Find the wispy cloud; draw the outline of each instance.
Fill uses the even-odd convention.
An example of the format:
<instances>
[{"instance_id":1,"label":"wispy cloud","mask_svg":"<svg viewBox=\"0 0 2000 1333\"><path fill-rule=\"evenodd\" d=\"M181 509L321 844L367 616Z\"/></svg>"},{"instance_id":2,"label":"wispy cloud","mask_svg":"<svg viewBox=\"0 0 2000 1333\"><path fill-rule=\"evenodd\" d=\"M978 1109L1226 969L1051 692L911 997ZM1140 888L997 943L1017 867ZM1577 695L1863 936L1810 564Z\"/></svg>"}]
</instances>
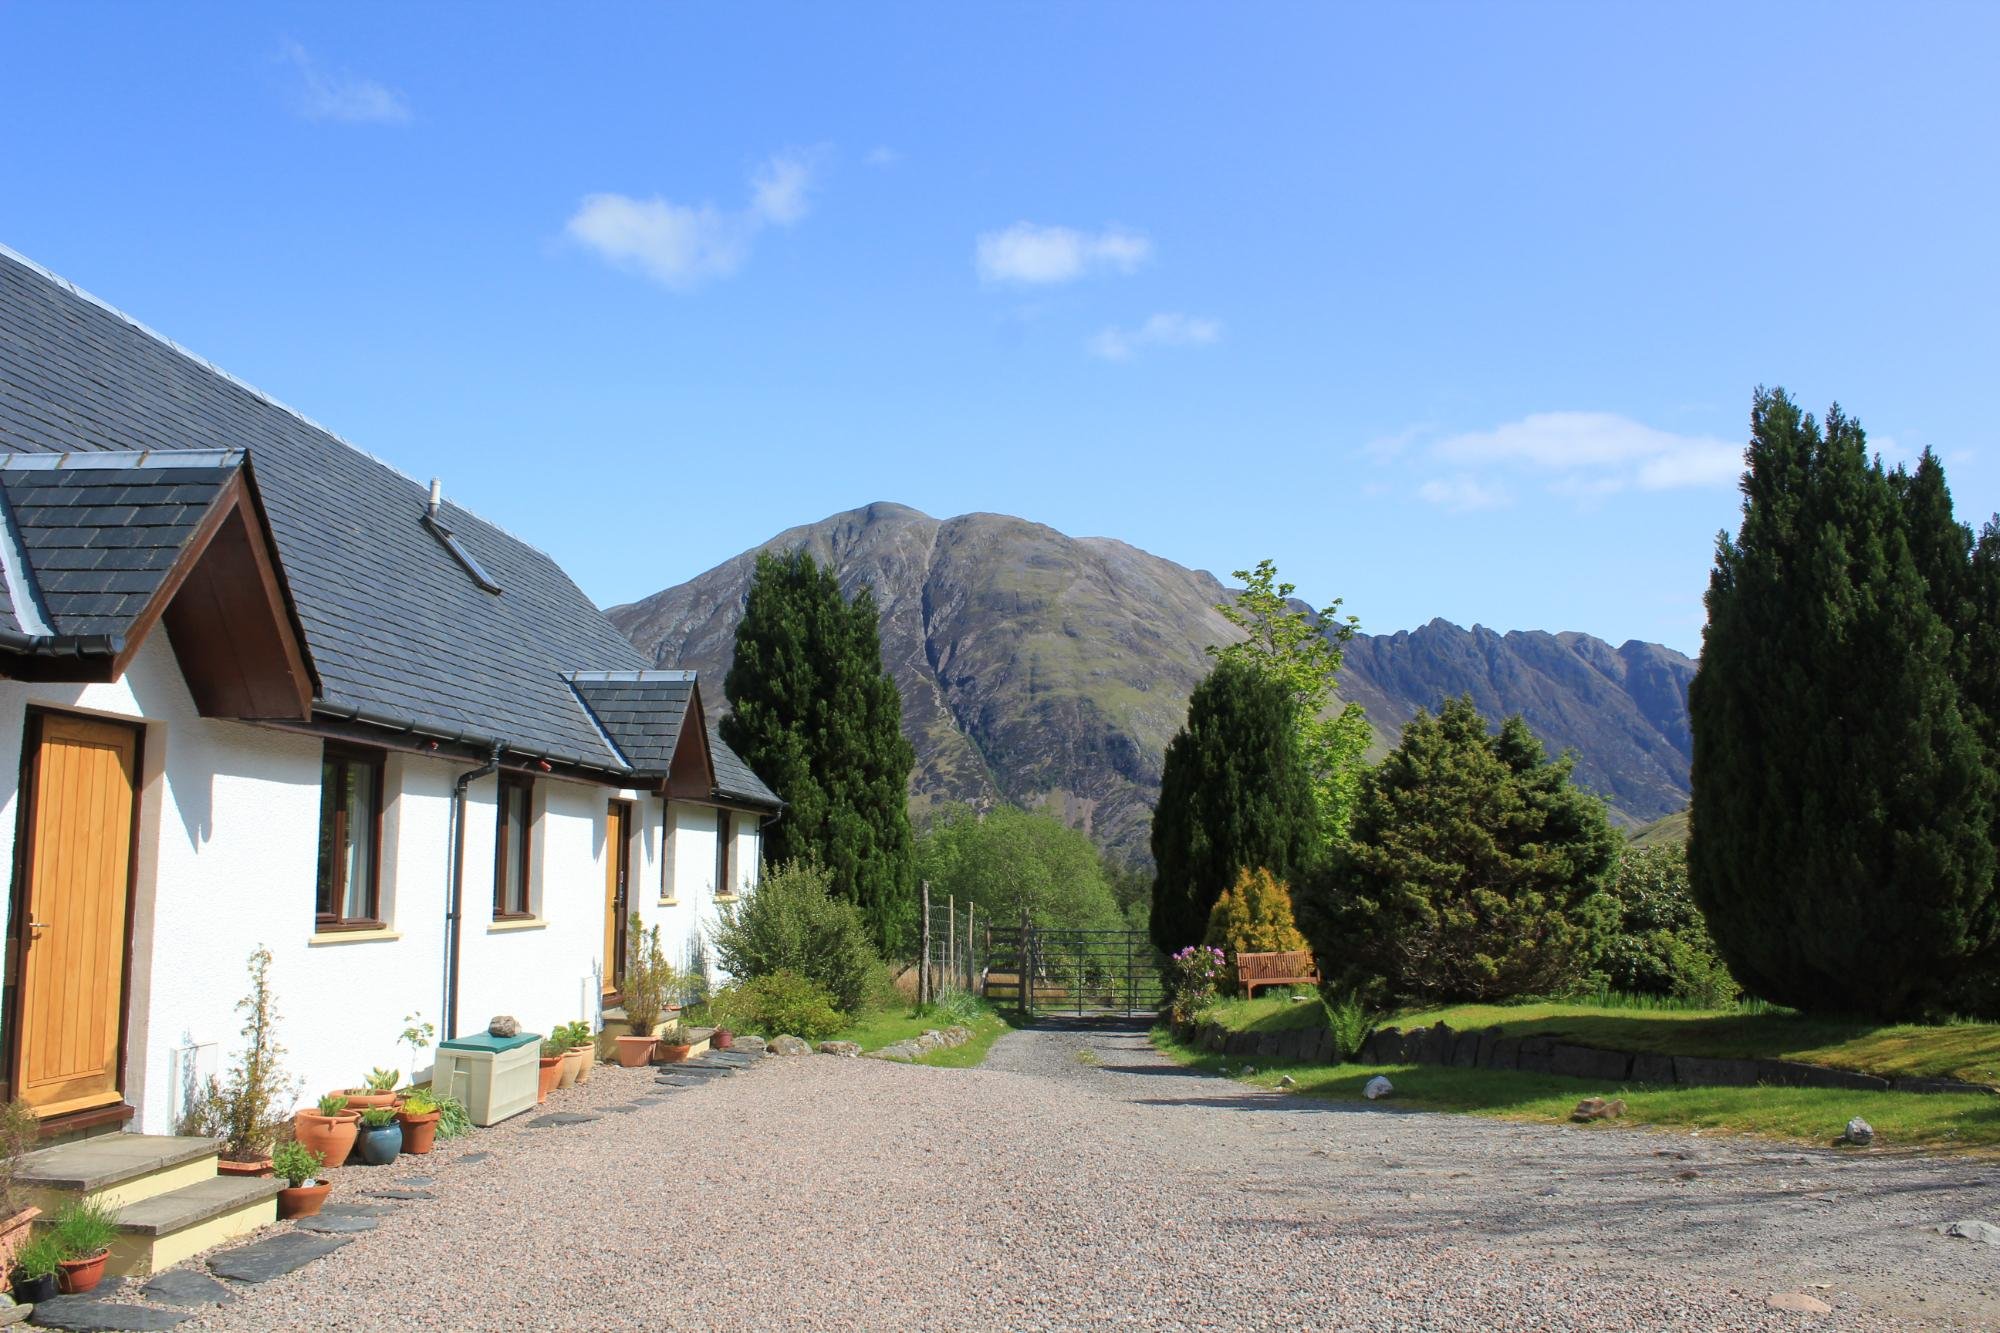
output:
<instances>
[{"instance_id":1,"label":"wispy cloud","mask_svg":"<svg viewBox=\"0 0 2000 1333\"><path fill-rule=\"evenodd\" d=\"M288 40L281 45L281 59L292 67L298 79L294 92L300 112L311 120L356 123L400 124L410 120L410 110L402 94L380 82L344 71L331 71L320 66L299 42Z\"/></svg>"},{"instance_id":2,"label":"wispy cloud","mask_svg":"<svg viewBox=\"0 0 2000 1333\"><path fill-rule=\"evenodd\" d=\"M811 155L787 152L770 158L751 174L749 201L742 210L723 210L708 202L695 205L677 203L656 195L646 200L610 192L586 195L564 228L569 236L611 263L638 271L669 288L683 290L735 273L749 257L755 236L767 226L791 227L808 216L817 170Z\"/></svg>"},{"instance_id":3,"label":"wispy cloud","mask_svg":"<svg viewBox=\"0 0 2000 1333\"><path fill-rule=\"evenodd\" d=\"M1743 446L1716 438L1675 433L1652 428L1617 414L1592 412L1554 412L1534 414L1487 431L1459 434L1437 442L1430 451L1441 460L1462 464L1501 465L1543 472L1574 493L1580 486L1600 495L1629 486L1649 490L1733 485L1743 469Z\"/></svg>"},{"instance_id":4,"label":"wispy cloud","mask_svg":"<svg viewBox=\"0 0 2000 1333\"><path fill-rule=\"evenodd\" d=\"M1106 360L1123 361L1130 360L1139 349L1152 346L1173 347L1190 347L1210 345L1219 340L1222 330L1219 321L1173 312L1162 312L1154 315L1136 328L1107 327L1094 336L1087 345L1091 354Z\"/></svg>"},{"instance_id":5,"label":"wispy cloud","mask_svg":"<svg viewBox=\"0 0 2000 1333\"><path fill-rule=\"evenodd\" d=\"M1465 473L1459 473L1452 476L1425 481L1417 490L1418 498L1456 512L1468 512L1501 508L1511 503L1512 496L1502 488Z\"/></svg>"},{"instance_id":6,"label":"wispy cloud","mask_svg":"<svg viewBox=\"0 0 2000 1333\"><path fill-rule=\"evenodd\" d=\"M980 234L975 243L975 268L981 280L988 283L1038 285L1066 283L1094 273L1133 273L1151 258L1152 244L1143 234L1114 226L1092 233L1061 226L1045 226L1023 221L1002 230Z\"/></svg>"}]
</instances>

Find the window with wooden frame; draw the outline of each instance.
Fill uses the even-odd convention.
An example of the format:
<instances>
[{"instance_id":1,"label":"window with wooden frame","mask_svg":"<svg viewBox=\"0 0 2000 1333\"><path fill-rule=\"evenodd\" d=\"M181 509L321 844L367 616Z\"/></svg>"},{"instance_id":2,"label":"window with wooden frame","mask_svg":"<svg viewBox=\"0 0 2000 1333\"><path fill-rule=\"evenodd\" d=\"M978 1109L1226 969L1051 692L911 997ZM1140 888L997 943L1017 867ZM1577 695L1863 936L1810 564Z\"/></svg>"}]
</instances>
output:
<instances>
[{"instance_id":1,"label":"window with wooden frame","mask_svg":"<svg viewBox=\"0 0 2000 1333\"><path fill-rule=\"evenodd\" d=\"M673 905L677 903L676 866L678 839L676 835L676 814L670 801L662 800L662 835L660 905Z\"/></svg>"},{"instance_id":2,"label":"window with wooden frame","mask_svg":"<svg viewBox=\"0 0 2000 1333\"><path fill-rule=\"evenodd\" d=\"M370 928L383 925L379 909L381 833L384 793L384 754L378 751L328 743L323 753L316 910L316 926L322 930Z\"/></svg>"},{"instance_id":3,"label":"window with wooden frame","mask_svg":"<svg viewBox=\"0 0 2000 1333\"><path fill-rule=\"evenodd\" d=\"M495 920L527 918L531 916L530 875L532 780L524 775L503 773L499 778L494 903Z\"/></svg>"},{"instance_id":4,"label":"window with wooden frame","mask_svg":"<svg viewBox=\"0 0 2000 1333\"><path fill-rule=\"evenodd\" d=\"M717 897L734 897L734 889L730 877L731 872L733 819L730 810L717 810L717 821L715 891Z\"/></svg>"}]
</instances>

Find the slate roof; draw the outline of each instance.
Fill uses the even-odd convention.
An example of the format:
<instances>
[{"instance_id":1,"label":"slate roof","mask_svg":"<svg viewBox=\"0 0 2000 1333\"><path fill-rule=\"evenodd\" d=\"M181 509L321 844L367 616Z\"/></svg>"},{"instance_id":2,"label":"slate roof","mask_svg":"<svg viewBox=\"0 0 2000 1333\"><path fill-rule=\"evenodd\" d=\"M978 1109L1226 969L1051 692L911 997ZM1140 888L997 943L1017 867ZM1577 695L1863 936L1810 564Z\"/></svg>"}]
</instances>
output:
<instances>
[{"instance_id":1,"label":"slate roof","mask_svg":"<svg viewBox=\"0 0 2000 1333\"><path fill-rule=\"evenodd\" d=\"M699 684L696 671L650 669L624 672L578 672L571 677L571 685L611 741L636 770L665 773L670 766ZM718 795L776 809L783 803L723 741L712 724L706 730Z\"/></svg>"},{"instance_id":2,"label":"slate roof","mask_svg":"<svg viewBox=\"0 0 2000 1333\"><path fill-rule=\"evenodd\" d=\"M784 804L776 795L722 739L714 715L710 713L707 730L718 793L724 795L777 809Z\"/></svg>"},{"instance_id":3,"label":"slate roof","mask_svg":"<svg viewBox=\"0 0 2000 1333\"><path fill-rule=\"evenodd\" d=\"M7 503L0 522L11 522L14 549L22 557L24 568L13 571L35 599L47 633L62 637L100 636L119 642L151 600L225 485L243 468L243 454L234 451L213 455L190 454L187 466L178 465L172 455L96 454L67 467L63 457L48 455L0 455L0 489ZM6 627L25 633L30 628L19 620L9 598Z\"/></svg>"},{"instance_id":4,"label":"slate roof","mask_svg":"<svg viewBox=\"0 0 2000 1333\"><path fill-rule=\"evenodd\" d=\"M321 687L315 714L473 742L505 741L511 751L613 773L630 770L598 730L566 679L576 669L637 670L651 665L546 554L447 500L438 519L504 590L483 591L424 523L428 488L0 246L0 452L81 454L100 451L247 450Z\"/></svg>"}]
</instances>

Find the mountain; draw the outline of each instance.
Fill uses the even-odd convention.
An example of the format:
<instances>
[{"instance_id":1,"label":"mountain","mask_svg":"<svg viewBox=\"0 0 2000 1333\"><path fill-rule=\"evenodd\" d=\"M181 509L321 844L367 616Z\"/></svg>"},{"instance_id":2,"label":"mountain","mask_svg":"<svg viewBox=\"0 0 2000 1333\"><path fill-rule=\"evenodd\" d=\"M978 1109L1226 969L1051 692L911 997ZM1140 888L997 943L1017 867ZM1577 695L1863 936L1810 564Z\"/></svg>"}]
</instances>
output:
<instances>
[{"instance_id":1,"label":"mountain","mask_svg":"<svg viewBox=\"0 0 2000 1333\"><path fill-rule=\"evenodd\" d=\"M1219 580L1109 538L1074 538L1016 517L978 513L940 521L901 504L877 503L782 532L758 549L806 548L837 569L844 590L872 587L880 609L884 658L902 691L905 729L917 750L913 812L939 801L1006 801L1050 809L1120 856L1143 860L1164 749L1184 718L1187 698L1210 664L1204 648L1239 635L1213 608L1229 594ZM1491 719L1518 711L1552 749L1576 748L1579 782L1603 794L1628 825L1654 820L1687 804L1689 736L1685 691L1695 663L1664 647L1634 642L1615 648L1588 635L1466 630L1438 619L1416 630L1356 638L1348 645L1340 692L1365 706L1383 748L1416 710L1468 690ZM718 681L733 656L733 634L758 552L752 549L683 584L607 612L632 641L663 666L692 667Z\"/></svg>"}]
</instances>

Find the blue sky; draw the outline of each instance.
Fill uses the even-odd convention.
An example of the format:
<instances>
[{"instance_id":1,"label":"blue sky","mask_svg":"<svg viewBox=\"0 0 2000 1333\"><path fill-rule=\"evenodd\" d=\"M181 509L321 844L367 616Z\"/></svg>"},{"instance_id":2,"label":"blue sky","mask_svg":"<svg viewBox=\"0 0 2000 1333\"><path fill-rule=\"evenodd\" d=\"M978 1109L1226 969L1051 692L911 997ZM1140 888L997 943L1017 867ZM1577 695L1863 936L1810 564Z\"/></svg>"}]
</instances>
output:
<instances>
[{"instance_id":1,"label":"blue sky","mask_svg":"<svg viewBox=\"0 0 2000 1333\"><path fill-rule=\"evenodd\" d=\"M1315 601L1341 596L1370 632L1448 620L1656 640L1694 651L1714 535L1736 517L1733 475L1754 385L1783 384L1816 409L1837 398L1893 457L1931 446L1945 456L1962 517L2000 510L2000 449L1988 404L1996 353L2000 7L1985 5L1101 5L389 7L0 4L0 240L546 548L607 605L678 582L788 526L881 498L941 514L998 510L1226 573L1268 555Z\"/></svg>"}]
</instances>

